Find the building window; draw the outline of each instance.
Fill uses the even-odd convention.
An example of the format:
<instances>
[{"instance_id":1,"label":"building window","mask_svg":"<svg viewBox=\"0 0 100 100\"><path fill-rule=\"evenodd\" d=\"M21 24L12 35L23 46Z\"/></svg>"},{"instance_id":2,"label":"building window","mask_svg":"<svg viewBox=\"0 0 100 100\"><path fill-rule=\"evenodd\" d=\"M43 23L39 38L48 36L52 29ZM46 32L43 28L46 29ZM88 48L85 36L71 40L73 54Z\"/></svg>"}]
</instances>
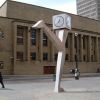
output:
<instances>
[{"instance_id":1,"label":"building window","mask_svg":"<svg viewBox=\"0 0 100 100\"><path fill-rule=\"evenodd\" d=\"M43 33L43 46L48 46L48 42L47 37L45 33Z\"/></svg>"},{"instance_id":2,"label":"building window","mask_svg":"<svg viewBox=\"0 0 100 100\"><path fill-rule=\"evenodd\" d=\"M68 38L67 38L65 43L65 47L68 48Z\"/></svg>"},{"instance_id":3,"label":"building window","mask_svg":"<svg viewBox=\"0 0 100 100\"><path fill-rule=\"evenodd\" d=\"M91 56L91 62L93 62L94 61L93 56L92 54Z\"/></svg>"},{"instance_id":4,"label":"building window","mask_svg":"<svg viewBox=\"0 0 100 100\"><path fill-rule=\"evenodd\" d=\"M83 55L83 60L85 63L86 59L86 55Z\"/></svg>"},{"instance_id":5,"label":"building window","mask_svg":"<svg viewBox=\"0 0 100 100\"><path fill-rule=\"evenodd\" d=\"M31 60L36 60L36 52L31 52Z\"/></svg>"},{"instance_id":6,"label":"building window","mask_svg":"<svg viewBox=\"0 0 100 100\"><path fill-rule=\"evenodd\" d=\"M48 53L43 53L43 61L47 61L48 59Z\"/></svg>"},{"instance_id":7,"label":"building window","mask_svg":"<svg viewBox=\"0 0 100 100\"><path fill-rule=\"evenodd\" d=\"M68 54L66 54L65 59L66 60L68 60Z\"/></svg>"},{"instance_id":8,"label":"building window","mask_svg":"<svg viewBox=\"0 0 100 100\"><path fill-rule=\"evenodd\" d=\"M31 45L36 45L36 29L32 29L31 34Z\"/></svg>"},{"instance_id":9,"label":"building window","mask_svg":"<svg viewBox=\"0 0 100 100\"><path fill-rule=\"evenodd\" d=\"M28 27L26 26L17 25L17 44L19 45L23 45L24 41L24 37L25 38L28 31Z\"/></svg>"},{"instance_id":10,"label":"building window","mask_svg":"<svg viewBox=\"0 0 100 100\"><path fill-rule=\"evenodd\" d=\"M58 56L57 52L54 56L54 61L57 61Z\"/></svg>"},{"instance_id":11,"label":"building window","mask_svg":"<svg viewBox=\"0 0 100 100\"><path fill-rule=\"evenodd\" d=\"M19 26L18 24L17 29L17 43L18 45L22 45L23 43L23 39L24 35L22 34L24 34L24 30L23 26Z\"/></svg>"},{"instance_id":12,"label":"building window","mask_svg":"<svg viewBox=\"0 0 100 100\"><path fill-rule=\"evenodd\" d=\"M17 60L23 60L23 52L17 52L17 56L16 54Z\"/></svg>"}]
</instances>

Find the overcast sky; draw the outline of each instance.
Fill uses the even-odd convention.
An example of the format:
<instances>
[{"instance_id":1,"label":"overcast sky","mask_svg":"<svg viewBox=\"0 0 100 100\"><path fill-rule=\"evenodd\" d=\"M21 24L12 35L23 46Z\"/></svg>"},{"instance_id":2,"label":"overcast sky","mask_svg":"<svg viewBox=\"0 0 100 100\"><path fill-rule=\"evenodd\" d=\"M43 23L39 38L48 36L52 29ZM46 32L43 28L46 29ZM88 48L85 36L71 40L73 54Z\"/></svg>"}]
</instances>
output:
<instances>
[{"instance_id":1,"label":"overcast sky","mask_svg":"<svg viewBox=\"0 0 100 100\"><path fill-rule=\"evenodd\" d=\"M45 7L54 9L63 11L71 13L76 14L76 0L14 0L17 1L31 4ZM2 5L2 3L6 0L0 0L0 5Z\"/></svg>"}]
</instances>

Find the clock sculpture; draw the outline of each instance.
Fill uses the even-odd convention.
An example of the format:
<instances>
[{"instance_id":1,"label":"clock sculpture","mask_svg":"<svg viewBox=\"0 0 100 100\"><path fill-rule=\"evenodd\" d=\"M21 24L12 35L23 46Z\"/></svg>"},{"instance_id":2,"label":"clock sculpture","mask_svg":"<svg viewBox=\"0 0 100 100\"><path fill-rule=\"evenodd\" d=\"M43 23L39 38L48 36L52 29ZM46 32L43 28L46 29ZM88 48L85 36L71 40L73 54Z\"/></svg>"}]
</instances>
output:
<instances>
[{"instance_id":1,"label":"clock sculpture","mask_svg":"<svg viewBox=\"0 0 100 100\"><path fill-rule=\"evenodd\" d=\"M32 26L32 28L43 28L46 34L51 41L54 45L58 51L58 54L56 73L55 87L54 91L58 93L59 92L63 90L64 89L60 87L62 73L63 65L64 67L65 57L65 44L68 33L68 32L71 28L71 17L69 15L65 14L59 14L61 15L57 15L53 16L53 29L55 30L56 34L53 33L49 27L45 24L43 20L38 21L35 25Z\"/></svg>"},{"instance_id":2,"label":"clock sculpture","mask_svg":"<svg viewBox=\"0 0 100 100\"><path fill-rule=\"evenodd\" d=\"M65 44L68 33L68 30L72 29L71 28L71 17L69 15L65 14L59 14L61 15L57 15L53 16L53 29L55 30L57 37L61 40L63 48L62 51L58 51L58 56L56 70L56 74L55 87L54 91L57 92L63 91L63 88L60 87L62 72L65 60L65 53L66 55L65 50Z\"/></svg>"}]
</instances>

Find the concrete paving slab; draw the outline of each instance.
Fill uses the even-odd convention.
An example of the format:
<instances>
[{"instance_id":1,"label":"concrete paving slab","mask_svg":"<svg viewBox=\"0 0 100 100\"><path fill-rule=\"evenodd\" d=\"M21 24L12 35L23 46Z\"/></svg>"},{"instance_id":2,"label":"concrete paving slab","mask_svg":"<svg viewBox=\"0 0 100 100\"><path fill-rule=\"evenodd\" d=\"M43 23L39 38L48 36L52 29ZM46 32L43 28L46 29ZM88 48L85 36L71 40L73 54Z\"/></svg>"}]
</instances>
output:
<instances>
[{"instance_id":1,"label":"concrete paving slab","mask_svg":"<svg viewBox=\"0 0 100 100\"><path fill-rule=\"evenodd\" d=\"M61 87L63 87L65 91L65 92L58 93L54 93L54 81L50 79L31 80L8 81L5 81L5 86L6 88L4 89L0 88L0 100L100 100L100 77L90 77L88 78L81 78L80 80L76 80L72 78L63 78L61 83Z\"/></svg>"}]
</instances>

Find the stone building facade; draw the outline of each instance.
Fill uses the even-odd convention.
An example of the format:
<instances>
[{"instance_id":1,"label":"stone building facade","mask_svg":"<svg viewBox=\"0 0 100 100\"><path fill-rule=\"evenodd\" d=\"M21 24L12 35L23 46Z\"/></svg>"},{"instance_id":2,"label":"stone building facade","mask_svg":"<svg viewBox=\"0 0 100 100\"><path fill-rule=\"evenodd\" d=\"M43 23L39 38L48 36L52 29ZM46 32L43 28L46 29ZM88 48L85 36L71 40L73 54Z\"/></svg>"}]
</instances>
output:
<instances>
[{"instance_id":1,"label":"stone building facade","mask_svg":"<svg viewBox=\"0 0 100 100\"><path fill-rule=\"evenodd\" d=\"M0 11L0 61L0 71L5 74L10 74L23 75L29 74L34 75L51 74L55 73L57 57L57 51L51 42L45 34L45 31L42 29L31 29L30 31L30 27L38 21L42 19L46 22L46 24L50 27L52 31L52 16L57 14L66 13L64 12L63 12L38 6L22 3L8 0L1 6ZM75 63L76 65L75 58L76 52L75 33L78 33L78 65L81 73L82 72L96 72L98 67L99 69L100 67L100 22L95 20L67 13L71 16L72 20L72 28L69 32L68 37L66 41L65 48L66 46L65 64L64 68L63 73L69 73L69 69L75 68Z\"/></svg>"}]
</instances>

